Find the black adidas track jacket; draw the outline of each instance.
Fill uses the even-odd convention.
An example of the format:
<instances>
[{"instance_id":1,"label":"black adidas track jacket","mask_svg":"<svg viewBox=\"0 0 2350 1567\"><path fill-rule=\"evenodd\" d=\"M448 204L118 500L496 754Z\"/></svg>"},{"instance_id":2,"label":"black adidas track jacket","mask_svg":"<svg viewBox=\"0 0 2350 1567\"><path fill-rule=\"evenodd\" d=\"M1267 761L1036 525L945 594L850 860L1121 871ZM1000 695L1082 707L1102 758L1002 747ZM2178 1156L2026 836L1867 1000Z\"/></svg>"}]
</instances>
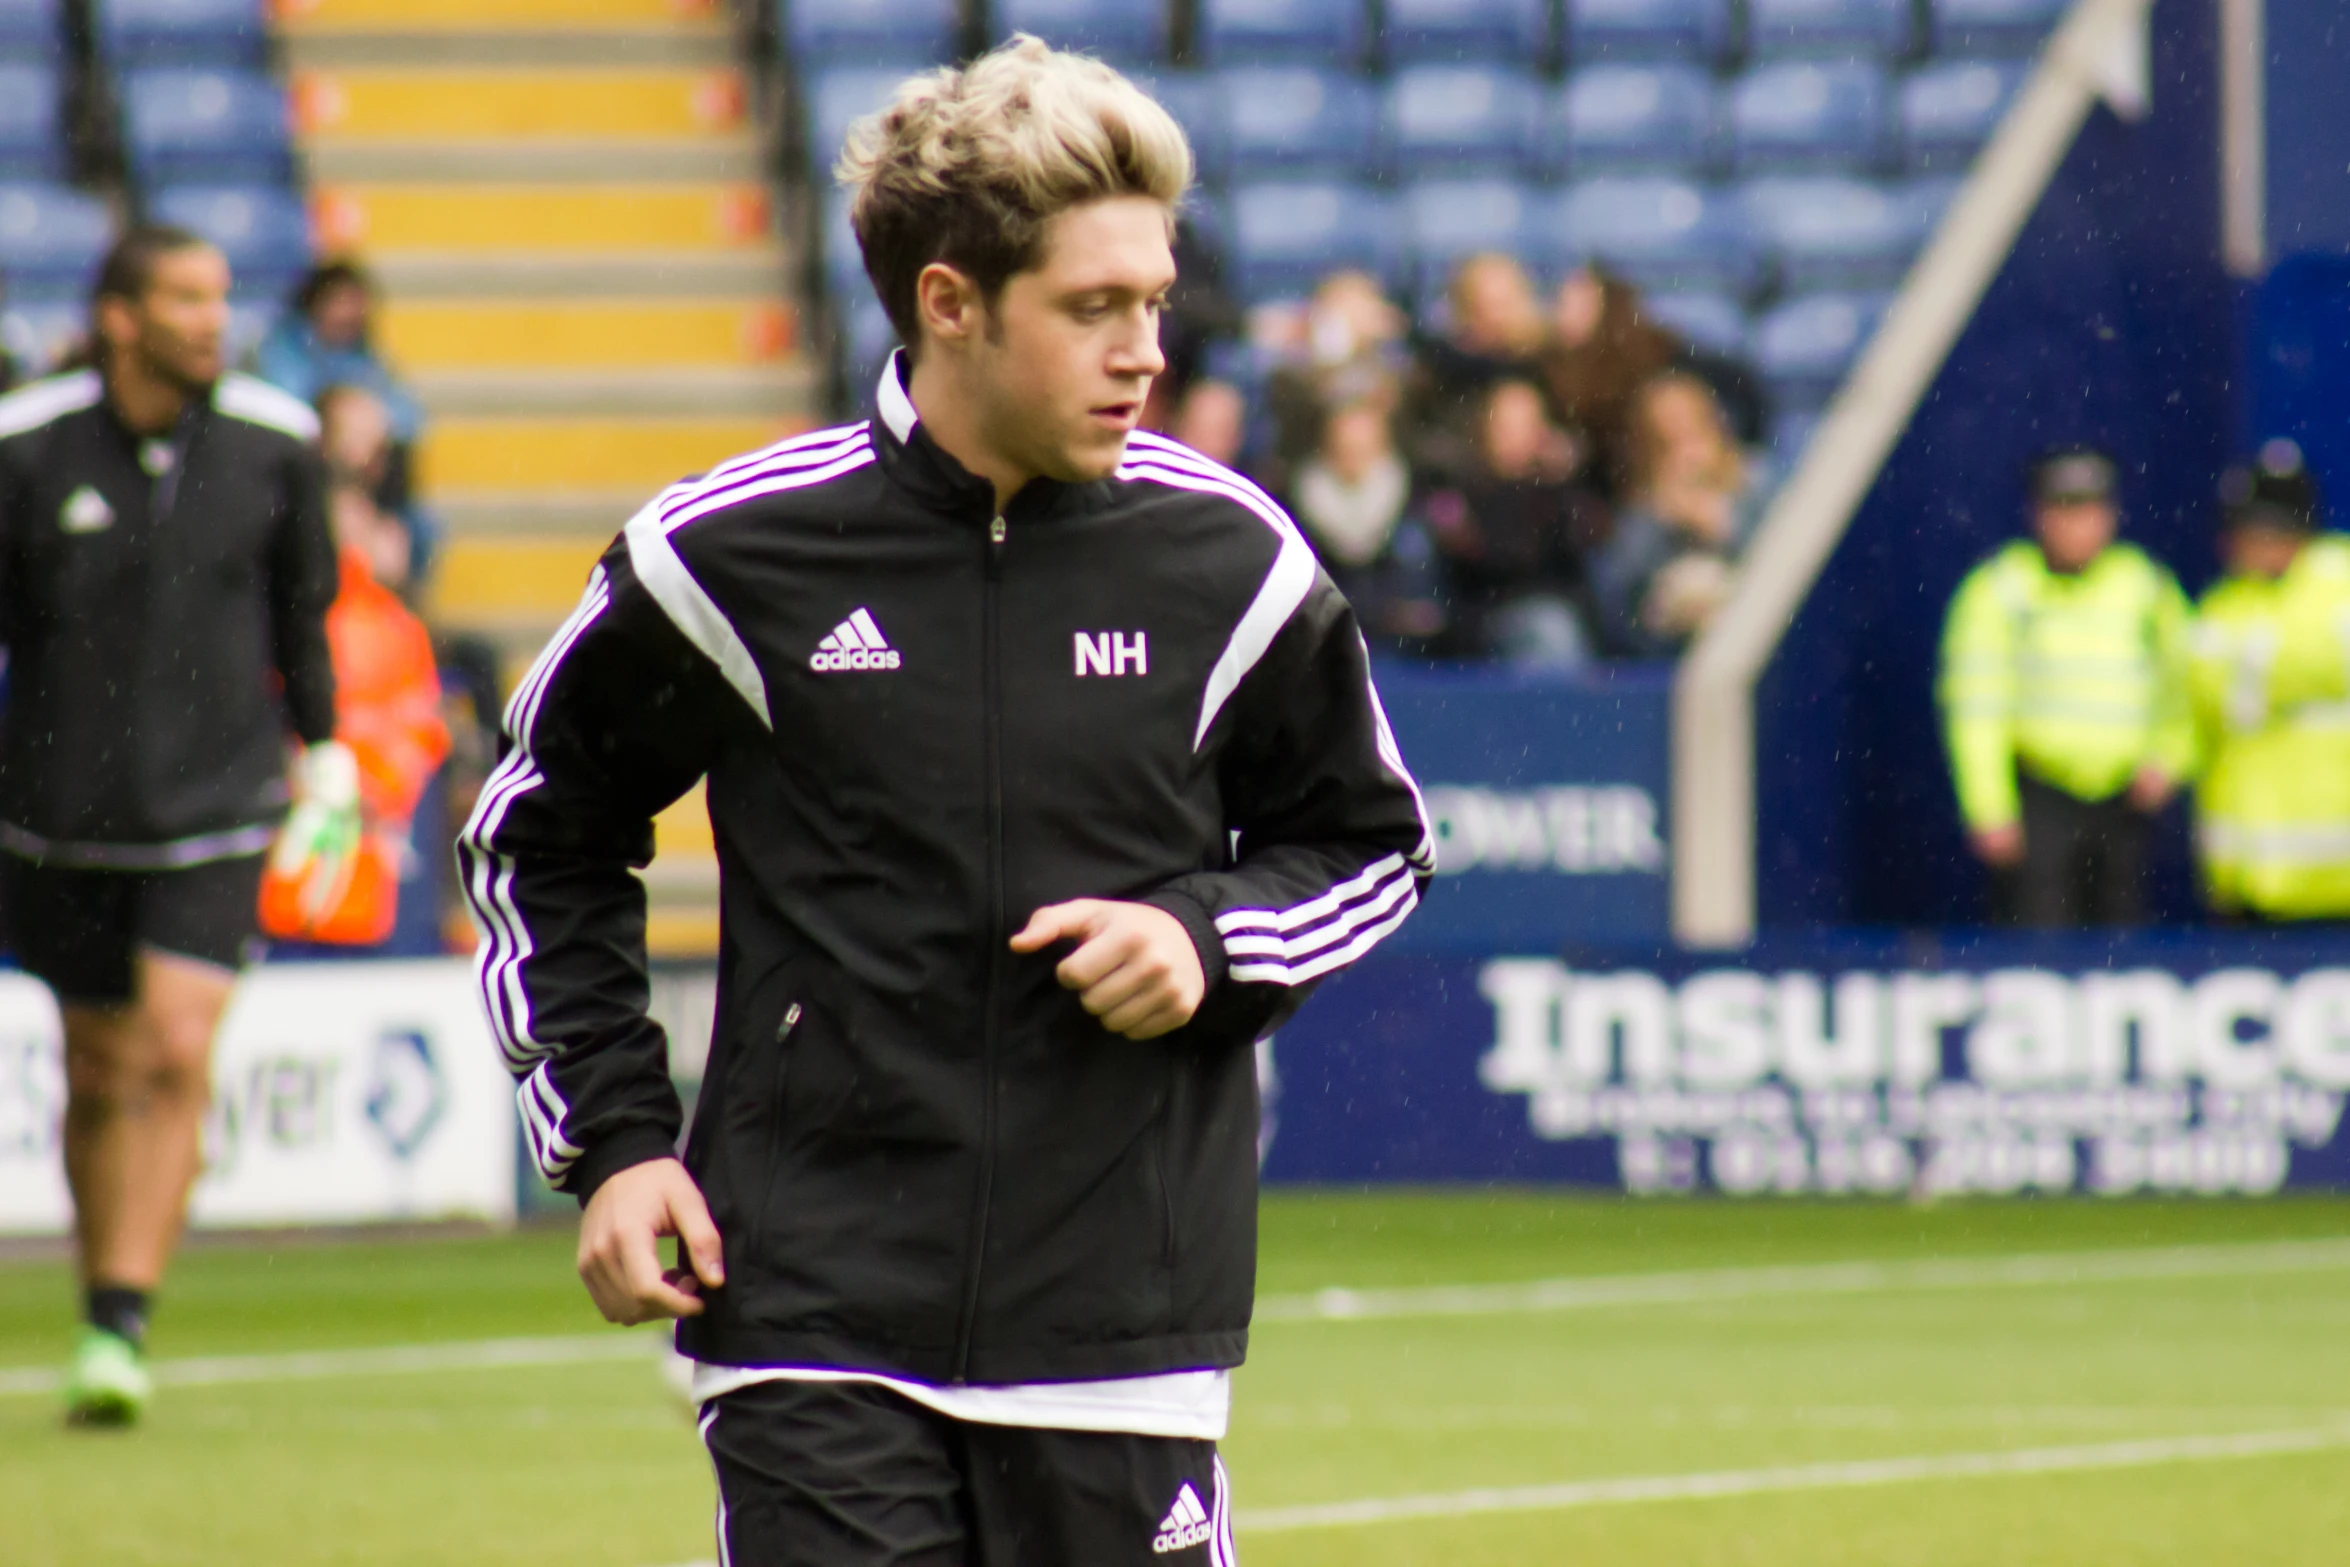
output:
<instances>
[{"instance_id":1,"label":"black adidas track jacket","mask_svg":"<svg viewBox=\"0 0 2350 1567\"><path fill-rule=\"evenodd\" d=\"M727 1283L678 1337L700 1361L864 1369L942 1383L1090 1379L1240 1363L1254 1288L1257 1108L1252 1043L1411 912L1432 857L1424 813L1379 709L1354 617L1288 519L1253 484L1172 442L1138 433L1115 479L1076 486L1034 482L997 518L990 487L944 454L919 427L892 365L875 420L786 442L669 489L632 520L508 708L509 750L459 843L460 871L482 930L479 973L541 1169L583 1200L616 1170L672 1153L681 1117L647 1005L641 884L654 814L705 775L721 870L722 936L713 1053L684 1154L724 1236ZM1211 988L1189 1026L1141 1044L1107 1033L1053 977L1061 951L1016 956L1006 943L1035 908L1080 896L1149 902L1177 916L1197 943Z\"/></svg>"}]
</instances>

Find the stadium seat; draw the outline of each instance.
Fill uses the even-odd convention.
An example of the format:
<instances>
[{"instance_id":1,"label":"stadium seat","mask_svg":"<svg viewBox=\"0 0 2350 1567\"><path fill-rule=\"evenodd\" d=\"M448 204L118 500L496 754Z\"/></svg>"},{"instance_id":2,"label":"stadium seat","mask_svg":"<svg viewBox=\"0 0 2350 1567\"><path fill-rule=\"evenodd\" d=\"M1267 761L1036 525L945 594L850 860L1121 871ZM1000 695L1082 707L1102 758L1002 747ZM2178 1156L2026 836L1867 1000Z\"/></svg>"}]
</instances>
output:
<instances>
[{"instance_id":1,"label":"stadium seat","mask_svg":"<svg viewBox=\"0 0 2350 1567\"><path fill-rule=\"evenodd\" d=\"M1640 302L1641 312L1651 321L1671 331L1696 348L1719 355L1740 355L1744 350L1748 333L1747 318L1736 299L1712 291L1647 294Z\"/></svg>"},{"instance_id":2,"label":"stadium seat","mask_svg":"<svg viewBox=\"0 0 2350 1567\"><path fill-rule=\"evenodd\" d=\"M2067 8L2068 0L1932 0L1930 28L1934 53L1945 56L2020 57L2035 53Z\"/></svg>"},{"instance_id":3,"label":"stadium seat","mask_svg":"<svg viewBox=\"0 0 2350 1567\"><path fill-rule=\"evenodd\" d=\"M1928 65L1909 75L1900 88L1898 117L1903 167L1914 173L1962 169L1989 138L2023 81L2025 68L2014 62L1953 61Z\"/></svg>"},{"instance_id":4,"label":"stadium seat","mask_svg":"<svg viewBox=\"0 0 2350 1567\"><path fill-rule=\"evenodd\" d=\"M1351 68L1363 59L1368 31L1365 0L1198 0L1195 28L1195 49L1202 61L1212 65L1275 62L1293 62L1329 68Z\"/></svg>"},{"instance_id":5,"label":"stadium seat","mask_svg":"<svg viewBox=\"0 0 2350 1567\"><path fill-rule=\"evenodd\" d=\"M1367 176L1374 171L1378 153L1379 104L1373 87L1359 78L1295 67L1253 67L1220 72L1227 142L1226 162L1233 179L1311 174L1340 178Z\"/></svg>"},{"instance_id":6,"label":"stadium seat","mask_svg":"<svg viewBox=\"0 0 2350 1567\"><path fill-rule=\"evenodd\" d=\"M308 215L300 199L280 186L255 186L188 186L165 189L150 200L149 211L156 220L194 230L222 251L230 263L237 295L281 297L310 265L312 240Z\"/></svg>"},{"instance_id":7,"label":"stadium seat","mask_svg":"<svg viewBox=\"0 0 2350 1567\"><path fill-rule=\"evenodd\" d=\"M276 83L258 73L162 68L126 73L121 90L127 148L133 175L143 184L289 182L292 170L286 98Z\"/></svg>"},{"instance_id":8,"label":"stadium seat","mask_svg":"<svg viewBox=\"0 0 2350 1567\"><path fill-rule=\"evenodd\" d=\"M803 77L803 101L806 106L806 152L812 178L828 187L832 167L840 152L852 122L885 106L908 73L901 67L866 68L839 67Z\"/></svg>"},{"instance_id":9,"label":"stadium seat","mask_svg":"<svg viewBox=\"0 0 2350 1567\"><path fill-rule=\"evenodd\" d=\"M869 287L842 300L842 367L849 406L861 408L869 404L882 364L898 345L897 335L888 315Z\"/></svg>"},{"instance_id":10,"label":"stadium seat","mask_svg":"<svg viewBox=\"0 0 2350 1567\"><path fill-rule=\"evenodd\" d=\"M1711 169L1718 157L1720 115L1717 90L1710 75L1692 65L1670 63L1651 65L1599 65L1572 73L1555 97L1551 131L1544 143L1553 160L1575 175L1660 171L1699 172Z\"/></svg>"},{"instance_id":11,"label":"stadium seat","mask_svg":"<svg viewBox=\"0 0 2350 1567\"><path fill-rule=\"evenodd\" d=\"M1305 295L1322 276L1342 268L1363 268L1391 284L1401 268L1393 218L1380 191L1362 183L1285 181L1242 186L1233 194L1228 275L1242 298L1251 303Z\"/></svg>"},{"instance_id":12,"label":"stadium seat","mask_svg":"<svg viewBox=\"0 0 2350 1567\"><path fill-rule=\"evenodd\" d=\"M35 64L53 66L60 63L65 53L65 35L60 0L0 0L0 62Z\"/></svg>"},{"instance_id":13,"label":"stadium seat","mask_svg":"<svg viewBox=\"0 0 2350 1567\"><path fill-rule=\"evenodd\" d=\"M802 70L833 65L875 66L885 64L920 65L947 61L961 52L962 24L958 0L793 0L785 9L784 41L792 59Z\"/></svg>"},{"instance_id":14,"label":"stadium seat","mask_svg":"<svg viewBox=\"0 0 2350 1567\"><path fill-rule=\"evenodd\" d=\"M1735 210L1688 181L1661 177L1595 179L1571 185L1560 193L1547 217L1543 263L1556 268L1598 261L1649 291L1700 289L1744 295L1756 280L1755 258Z\"/></svg>"},{"instance_id":15,"label":"stadium seat","mask_svg":"<svg viewBox=\"0 0 2350 1567\"><path fill-rule=\"evenodd\" d=\"M268 31L262 0L94 0L96 31L101 54L115 70L165 66L204 67L227 70L258 69L265 64Z\"/></svg>"},{"instance_id":16,"label":"stadium seat","mask_svg":"<svg viewBox=\"0 0 2350 1567\"><path fill-rule=\"evenodd\" d=\"M849 193L836 187L826 192L821 238L820 256L826 289L836 303L861 292L869 294L871 290L864 268L862 254L849 219Z\"/></svg>"},{"instance_id":17,"label":"stadium seat","mask_svg":"<svg viewBox=\"0 0 2350 1567\"><path fill-rule=\"evenodd\" d=\"M1898 183L1893 188L1902 211L1903 221L1912 233L1913 249L1921 249L1931 237L1964 181L1956 175L1930 175Z\"/></svg>"},{"instance_id":18,"label":"stadium seat","mask_svg":"<svg viewBox=\"0 0 2350 1567\"><path fill-rule=\"evenodd\" d=\"M1500 251L1523 257L1540 249L1539 204L1535 191L1505 179L1424 182L1406 187L1400 198L1402 225L1420 293L1427 298L1444 287L1454 266L1465 257L1485 251Z\"/></svg>"},{"instance_id":19,"label":"stadium seat","mask_svg":"<svg viewBox=\"0 0 2350 1567\"><path fill-rule=\"evenodd\" d=\"M58 72L51 66L28 63L0 64L0 179L46 181L61 180L67 174Z\"/></svg>"},{"instance_id":20,"label":"stadium seat","mask_svg":"<svg viewBox=\"0 0 2350 1567\"><path fill-rule=\"evenodd\" d=\"M22 376L33 377L50 373L86 336L89 319L88 305L79 298L61 298L40 302L9 301L0 311L0 349L4 349Z\"/></svg>"},{"instance_id":21,"label":"stadium seat","mask_svg":"<svg viewBox=\"0 0 2350 1567\"><path fill-rule=\"evenodd\" d=\"M1384 0L1379 34L1387 59L1396 66L1444 61L1506 63L1528 68L1539 65L1550 56L1551 8L1547 0Z\"/></svg>"},{"instance_id":22,"label":"stadium seat","mask_svg":"<svg viewBox=\"0 0 2350 1567\"><path fill-rule=\"evenodd\" d=\"M1604 61L1679 60L1708 64L1718 62L1727 56L1732 41L1731 0L1565 0L1565 43L1569 63L1576 66Z\"/></svg>"},{"instance_id":23,"label":"stadium seat","mask_svg":"<svg viewBox=\"0 0 2350 1567\"><path fill-rule=\"evenodd\" d=\"M1032 33L1059 47L1085 51L1121 67L1150 65L1167 57L1167 12L1164 4L1123 0L994 0L992 15L998 38L1021 32Z\"/></svg>"},{"instance_id":24,"label":"stadium seat","mask_svg":"<svg viewBox=\"0 0 2350 1567\"><path fill-rule=\"evenodd\" d=\"M110 209L99 199L57 184L0 184L0 275L7 279L11 302L83 297L92 281L97 265L114 237L115 223Z\"/></svg>"},{"instance_id":25,"label":"stadium seat","mask_svg":"<svg viewBox=\"0 0 2350 1567\"><path fill-rule=\"evenodd\" d=\"M1882 164L1886 147L1886 90L1884 73L1873 65L1856 62L1834 63L1790 62L1756 67L1737 80L1731 98L1732 160L1738 172L1807 171L1861 172Z\"/></svg>"},{"instance_id":26,"label":"stadium seat","mask_svg":"<svg viewBox=\"0 0 2350 1567\"><path fill-rule=\"evenodd\" d=\"M1885 61L1908 55L1914 46L1914 17L1910 0L1747 0L1747 36L1750 53L1757 59L1804 57L1845 60L1869 58Z\"/></svg>"},{"instance_id":27,"label":"stadium seat","mask_svg":"<svg viewBox=\"0 0 2350 1567\"><path fill-rule=\"evenodd\" d=\"M1885 295L1833 293L1793 298L1765 314L1755 325L1750 341L1752 360L1771 388L1775 405L1784 410L1814 411L1826 403L1862 349L1890 301Z\"/></svg>"},{"instance_id":28,"label":"stadium seat","mask_svg":"<svg viewBox=\"0 0 2350 1567\"><path fill-rule=\"evenodd\" d=\"M1791 291L1888 288L1898 282L1914 253L1920 234L1901 196L1871 182L1833 176L1766 177L1750 182L1738 192L1748 231L1777 268L1780 284Z\"/></svg>"},{"instance_id":29,"label":"stadium seat","mask_svg":"<svg viewBox=\"0 0 2350 1567\"><path fill-rule=\"evenodd\" d=\"M1212 185L1222 183L1230 163L1223 80L1218 73L1170 72L1163 74L1137 74L1134 79L1158 100L1181 125L1190 141L1200 180Z\"/></svg>"},{"instance_id":30,"label":"stadium seat","mask_svg":"<svg viewBox=\"0 0 2350 1567\"><path fill-rule=\"evenodd\" d=\"M1400 178L1439 174L1516 173L1535 165L1540 136L1542 95L1531 74L1476 65L1435 65L1406 68L1395 75L1386 92L1383 120L1389 166Z\"/></svg>"}]
</instances>

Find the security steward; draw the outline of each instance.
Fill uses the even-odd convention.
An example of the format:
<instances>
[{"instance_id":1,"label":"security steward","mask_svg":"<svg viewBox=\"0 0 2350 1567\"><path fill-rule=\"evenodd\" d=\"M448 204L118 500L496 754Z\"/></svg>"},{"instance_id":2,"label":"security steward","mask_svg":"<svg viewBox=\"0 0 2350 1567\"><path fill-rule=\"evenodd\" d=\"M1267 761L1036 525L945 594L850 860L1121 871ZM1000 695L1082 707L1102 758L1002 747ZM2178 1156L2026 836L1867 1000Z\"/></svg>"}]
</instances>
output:
<instances>
[{"instance_id":1,"label":"security steward","mask_svg":"<svg viewBox=\"0 0 2350 1567\"><path fill-rule=\"evenodd\" d=\"M1939 694L1957 798L1973 850L1993 873L1994 915L2002 921L2037 928L2138 923L2144 917L2144 873L2151 823L2190 770L2195 752L2184 686L2190 606L2172 574L2133 545L2117 542L2116 469L2103 452L2075 447L2043 457L2029 472L2034 538L2009 543L1970 573L1950 605L1942 644Z\"/></svg>"},{"instance_id":2,"label":"security steward","mask_svg":"<svg viewBox=\"0 0 2350 1567\"><path fill-rule=\"evenodd\" d=\"M2207 759L2197 790L2198 839L2208 895L2216 912L2259 922L2350 918L2350 540L2324 531L2320 493L2296 445L2281 439L2265 444L2256 460L2229 471L2222 483L2224 577L2202 599L2192 647L2191 686L2195 716Z\"/></svg>"}]
</instances>

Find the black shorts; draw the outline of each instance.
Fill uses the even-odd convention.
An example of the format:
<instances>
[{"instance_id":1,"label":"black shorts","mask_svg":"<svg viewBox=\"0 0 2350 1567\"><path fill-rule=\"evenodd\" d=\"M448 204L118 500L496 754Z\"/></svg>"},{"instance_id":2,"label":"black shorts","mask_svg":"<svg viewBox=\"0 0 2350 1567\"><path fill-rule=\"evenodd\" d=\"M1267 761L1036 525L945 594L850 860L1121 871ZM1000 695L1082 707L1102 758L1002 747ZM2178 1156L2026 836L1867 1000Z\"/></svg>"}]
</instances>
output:
<instances>
[{"instance_id":1,"label":"black shorts","mask_svg":"<svg viewBox=\"0 0 2350 1567\"><path fill-rule=\"evenodd\" d=\"M1187 1567L1233 1567L1229 1489L1212 1441L978 1424L950 1419L874 1384L776 1381L739 1389L704 1404L700 1424L716 1470L719 1493L719 1562L726 1567Z\"/></svg>"},{"instance_id":2,"label":"black shorts","mask_svg":"<svg viewBox=\"0 0 2350 1567\"><path fill-rule=\"evenodd\" d=\"M45 981L63 1002L109 1007L135 998L134 953L141 948L156 949L234 970L253 959L258 949L258 898L264 855L254 854L166 871L113 871L38 864L5 854L7 922L15 952L23 968Z\"/></svg>"}]
</instances>

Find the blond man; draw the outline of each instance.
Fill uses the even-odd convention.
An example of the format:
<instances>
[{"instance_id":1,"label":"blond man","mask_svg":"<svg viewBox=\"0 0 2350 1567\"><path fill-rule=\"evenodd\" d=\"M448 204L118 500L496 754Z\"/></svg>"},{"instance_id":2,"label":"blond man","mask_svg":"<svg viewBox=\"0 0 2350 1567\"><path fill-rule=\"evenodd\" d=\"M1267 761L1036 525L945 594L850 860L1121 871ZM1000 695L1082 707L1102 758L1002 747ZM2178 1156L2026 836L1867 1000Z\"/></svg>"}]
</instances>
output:
<instances>
[{"instance_id":1,"label":"blond man","mask_svg":"<svg viewBox=\"0 0 2350 1567\"><path fill-rule=\"evenodd\" d=\"M1257 1112L1252 1044L1410 913L1432 860L1424 812L1380 714L1355 620L1287 516L1247 479L1135 425L1152 382L1190 151L1164 111L1101 64L1021 38L966 68L919 76L853 134L840 166L869 273L904 343L876 390L877 416L742 457L665 491L631 521L508 711L512 748L459 845L481 929L480 973L542 1170L583 1200L580 1273L612 1321L677 1317L719 1483L722 1562L1010 1567L1231 1561L1230 1495L1216 1450L1252 1310ZM660 1032L644 1015L642 864L652 815L705 775L723 879L719 1005L708 1076L683 1145Z\"/></svg>"}]
</instances>

